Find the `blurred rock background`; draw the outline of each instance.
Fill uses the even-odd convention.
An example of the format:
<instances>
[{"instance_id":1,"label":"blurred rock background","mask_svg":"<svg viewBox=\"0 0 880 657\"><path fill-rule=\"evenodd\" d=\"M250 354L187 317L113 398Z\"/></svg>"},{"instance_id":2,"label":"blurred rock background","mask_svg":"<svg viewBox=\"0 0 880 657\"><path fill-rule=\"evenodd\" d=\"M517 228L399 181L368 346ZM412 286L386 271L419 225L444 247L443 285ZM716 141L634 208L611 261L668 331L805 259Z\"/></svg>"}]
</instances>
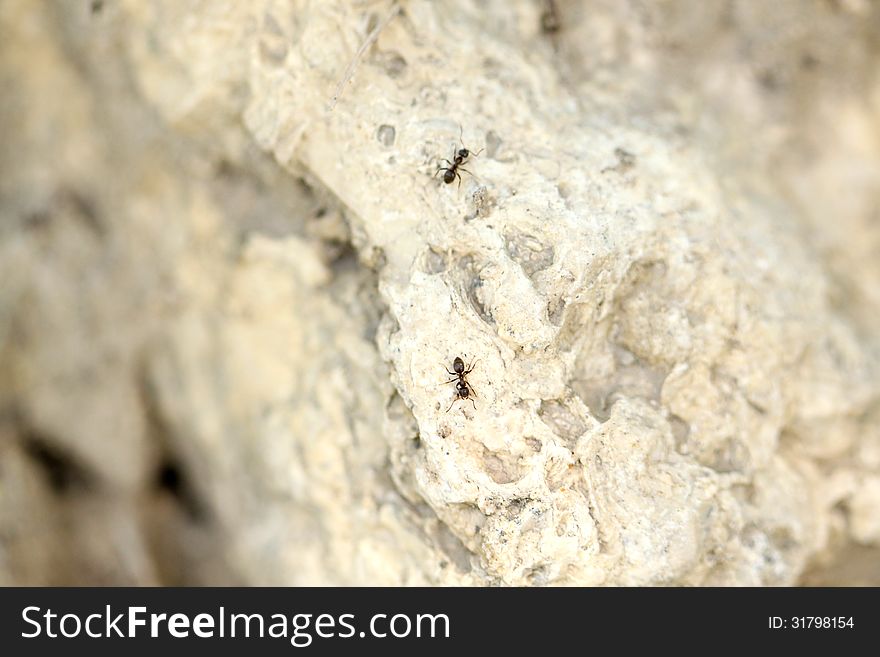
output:
<instances>
[{"instance_id":1,"label":"blurred rock background","mask_svg":"<svg viewBox=\"0 0 880 657\"><path fill-rule=\"evenodd\" d=\"M629 584L880 584L880 7L866 0L713 1L371 0L1 0L0 28L0 584L171 584ZM444 370L458 354L479 361L471 376L477 403L454 401ZM438 162L460 146L459 136L474 153L460 189L431 179Z\"/></svg>"}]
</instances>

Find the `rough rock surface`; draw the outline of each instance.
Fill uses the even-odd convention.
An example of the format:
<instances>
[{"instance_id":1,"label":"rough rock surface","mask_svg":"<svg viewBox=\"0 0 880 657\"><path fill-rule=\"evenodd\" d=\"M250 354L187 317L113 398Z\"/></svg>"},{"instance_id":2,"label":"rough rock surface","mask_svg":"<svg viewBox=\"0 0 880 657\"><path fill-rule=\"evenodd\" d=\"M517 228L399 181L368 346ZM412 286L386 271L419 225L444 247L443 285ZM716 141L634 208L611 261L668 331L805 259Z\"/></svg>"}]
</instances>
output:
<instances>
[{"instance_id":1,"label":"rough rock surface","mask_svg":"<svg viewBox=\"0 0 880 657\"><path fill-rule=\"evenodd\" d=\"M541 31L545 2L270 0L5 1L0 25L0 447L0 583L503 584L880 584L880 23L878 7L856 0L818 3L558 1L559 31ZM438 163L463 145L472 151L460 188L432 178ZM476 364L468 377L477 399L456 401L446 373L456 355Z\"/></svg>"}]
</instances>

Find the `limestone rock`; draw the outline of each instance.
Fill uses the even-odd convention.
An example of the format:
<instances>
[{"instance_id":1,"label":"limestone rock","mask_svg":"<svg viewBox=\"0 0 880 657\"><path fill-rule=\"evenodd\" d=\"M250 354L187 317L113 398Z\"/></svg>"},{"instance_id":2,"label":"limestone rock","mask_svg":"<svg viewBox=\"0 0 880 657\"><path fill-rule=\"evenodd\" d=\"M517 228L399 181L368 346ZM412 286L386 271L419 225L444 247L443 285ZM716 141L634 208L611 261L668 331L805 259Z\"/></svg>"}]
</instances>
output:
<instances>
[{"instance_id":1,"label":"limestone rock","mask_svg":"<svg viewBox=\"0 0 880 657\"><path fill-rule=\"evenodd\" d=\"M0 434L0 579L10 583L492 584L765 585L878 581L875 568L842 575L835 564L856 549L870 565L880 552L880 220L876 9L864 3L683 3L558 2L560 31L541 31L546 2L237 0L75 3L8 0L1 26L0 74L13 88L2 114L0 273L0 396L5 412ZM460 184L443 185L435 173L461 147L471 151ZM475 398L456 400L448 371L457 355L466 361Z\"/></svg>"}]
</instances>

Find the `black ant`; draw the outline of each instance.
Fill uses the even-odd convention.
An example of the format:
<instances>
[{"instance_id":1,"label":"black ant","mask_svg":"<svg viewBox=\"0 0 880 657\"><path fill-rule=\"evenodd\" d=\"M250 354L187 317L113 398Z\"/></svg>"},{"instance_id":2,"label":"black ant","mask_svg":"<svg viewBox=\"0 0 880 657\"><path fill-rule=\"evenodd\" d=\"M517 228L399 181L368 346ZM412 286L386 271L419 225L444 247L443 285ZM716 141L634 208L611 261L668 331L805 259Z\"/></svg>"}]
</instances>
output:
<instances>
[{"instance_id":1,"label":"black ant","mask_svg":"<svg viewBox=\"0 0 880 657\"><path fill-rule=\"evenodd\" d=\"M459 173L459 169L473 175L473 174L462 166L465 161L472 155L476 158L484 149L473 153L466 148L462 141L463 127L460 132L460 136L461 148L454 151L452 163L447 159L443 160L448 166L445 167L441 166L437 168L434 175L436 176L438 172L443 171L442 181L446 184L451 184L457 177L459 181L459 189L461 184L461 177Z\"/></svg>"},{"instance_id":2,"label":"black ant","mask_svg":"<svg viewBox=\"0 0 880 657\"><path fill-rule=\"evenodd\" d=\"M453 371L445 370L454 377L444 383L449 383L455 381L456 395L446 412L447 414L457 400L462 399L470 399L476 411L476 406L474 401L470 396L477 397L475 391L466 379L466 376L472 372L477 361L472 362L470 366L466 370L464 361L460 357L456 357L453 362Z\"/></svg>"}]
</instances>

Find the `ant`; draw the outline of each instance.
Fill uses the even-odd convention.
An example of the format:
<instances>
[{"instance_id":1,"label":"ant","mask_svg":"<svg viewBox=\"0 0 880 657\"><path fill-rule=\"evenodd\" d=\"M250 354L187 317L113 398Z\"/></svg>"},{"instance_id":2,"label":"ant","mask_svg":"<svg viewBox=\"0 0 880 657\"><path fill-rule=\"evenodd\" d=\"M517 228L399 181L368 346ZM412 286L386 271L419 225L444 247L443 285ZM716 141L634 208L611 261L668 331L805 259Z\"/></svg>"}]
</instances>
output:
<instances>
[{"instance_id":1,"label":"ant","mask_svg":"<svg viewBox=\"0 0 880 657\"><path fill-rule=\"evenodd\" d=\"M472 362L470 366L466 370L464 361L460 357L456 357L453 362L453 372L446 369L447 373L454 377L444 383L450 383L455 381L456 395L446 412L447 414L457 400L462 399L470 399L476 411L476 406L474 401L470 396L477 397L475 391L466 379L467 375L472 372L477 361Z\"/></svg>"},{"instance_id":2,"label":"ant","mask_svg":"<svg viewBox=\"0 0 880 657\"><path fill-rule=\"evenodd\" d=\"M460 141L462 148L454 150L452 163L447 159L443 160L448 166L445 167L441 166L437 168L434 175L436 176L438 172L443 171L442 179L445 184L451 184L457 177L459 182L459 189L461 184L461 177L459 173L459 169L473 175L473 174L462 166L465 161L472 155L476 158L484 149L473 153L464 146L462 139L464 129L460 127Z\"/></svg>"}]
</instances>

